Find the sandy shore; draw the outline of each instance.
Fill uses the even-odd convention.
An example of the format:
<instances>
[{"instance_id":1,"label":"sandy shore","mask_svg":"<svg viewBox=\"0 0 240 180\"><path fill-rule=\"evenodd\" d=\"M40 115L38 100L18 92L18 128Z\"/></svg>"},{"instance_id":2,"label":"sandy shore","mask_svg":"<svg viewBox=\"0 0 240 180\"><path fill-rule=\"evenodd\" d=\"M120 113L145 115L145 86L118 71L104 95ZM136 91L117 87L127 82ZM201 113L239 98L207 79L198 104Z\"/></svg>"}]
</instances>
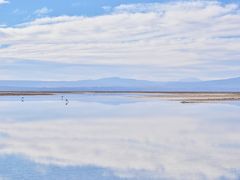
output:
<instances>
[{"instance_id":1,"label":"sandy shore","mask_svg":"<svg viewBox=\"0 0 240 180\"><path fill-rule=\"evenodd\" d=\"M97 91L76 91L74 92L70 91L58 92L60 91L52 92L29 91L23 92L18 91L13 92L8 91L4 92L0 92L0 96L42 96L46 95L67 94L127 94L131 95L134 94L139 95L139 98L157 98L165 100L170 100L179 101L183 103L195 103L202 102L221 101L240 101L240 92L236 93L228 93L208 92L125 92Z\"/></svg>"},{"instance_id":2,"label":"sandy shore","mask_svg":"<svg viewBox=\"0 0 240 180\"><path fill-rule=\"evenodd\" d=\"M158 98L168 100L172 100L179 101L182 103L195 103L204 102L223 101L240 101L240 93L224 93L206 92L191 92L193 93L184 92L180 93L176 92L171 92L173 93L163 93L149 94L144 97L151 98Z\"/></svg>"}]
</instances>

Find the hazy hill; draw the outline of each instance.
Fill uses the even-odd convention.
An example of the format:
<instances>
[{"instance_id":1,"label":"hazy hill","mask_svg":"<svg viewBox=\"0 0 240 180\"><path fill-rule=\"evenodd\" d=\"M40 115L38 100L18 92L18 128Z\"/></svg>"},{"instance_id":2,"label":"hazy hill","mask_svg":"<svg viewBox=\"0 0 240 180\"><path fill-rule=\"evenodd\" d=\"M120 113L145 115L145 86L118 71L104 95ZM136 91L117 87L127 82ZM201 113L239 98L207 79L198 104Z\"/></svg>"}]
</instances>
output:
<instances>
[{"instance_id":1,"label":"hazy hill","mask_svg":"<svg viewBox=\"0 0 240 180\"><path fill-rule=\"evenodd\" d=\"M0 81L0 91L18 91L39 90L43 91L56 90L61 91L65 90L72 91L82 91L86 90L93 91L221 91L232 92L230 91L240 92L240 78L235 78L219 80L209 81L180 82L158 82L139 80L132 79L114 78L106 78L102 79L94 80L72 81Z\"/></svg>"}]
</instances>

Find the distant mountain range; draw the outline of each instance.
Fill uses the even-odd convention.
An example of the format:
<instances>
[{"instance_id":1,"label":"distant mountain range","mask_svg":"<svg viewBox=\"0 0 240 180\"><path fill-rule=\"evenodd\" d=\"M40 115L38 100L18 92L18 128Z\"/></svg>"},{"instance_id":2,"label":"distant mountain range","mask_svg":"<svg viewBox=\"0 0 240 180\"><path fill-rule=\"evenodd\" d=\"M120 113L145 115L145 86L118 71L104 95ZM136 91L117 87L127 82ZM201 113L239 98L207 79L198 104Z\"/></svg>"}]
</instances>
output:
<instances>
[{"instance_id":1,"label":"distant mountain range","mask_svg":"<svg viewBox=\"0 0 240 180\"><path fill-rule=\"evenodd\" d=\"M132 79L114 78L107 78L95 80L70 81L0 81L0 91L154 91L171 92L175 91L180 92L200 92L198 91L207 92L240 92L240 76L239 78L235 78L219 80L208 81L180 82L162 82L139 80Z\"/></svg>"}]
</instances>

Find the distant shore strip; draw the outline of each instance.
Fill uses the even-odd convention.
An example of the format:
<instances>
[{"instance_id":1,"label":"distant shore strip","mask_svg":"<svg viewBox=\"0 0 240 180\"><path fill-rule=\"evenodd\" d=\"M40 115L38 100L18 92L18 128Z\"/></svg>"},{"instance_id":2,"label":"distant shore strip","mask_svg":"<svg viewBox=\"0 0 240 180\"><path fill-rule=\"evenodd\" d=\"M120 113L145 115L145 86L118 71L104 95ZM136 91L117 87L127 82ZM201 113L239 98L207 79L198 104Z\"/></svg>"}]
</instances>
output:
<instances>
[{"instance_id":1,"label":"distant shore strip","mask_svg":"<svg viewBox=\"0 0 240 180\"><path fill-rule=\"evenodd\" d=\"M118 95L125 94L129 94L129 95L133 94L140 95L136 97L143 98L155 98L165 100L170 100L179 101L183 103L197 103L202 102L223 101L240 101L240 92L156 92L136 91L0 91L0 96L48 96L62 94L120 94Z\"/></svg>"}]
</instances>

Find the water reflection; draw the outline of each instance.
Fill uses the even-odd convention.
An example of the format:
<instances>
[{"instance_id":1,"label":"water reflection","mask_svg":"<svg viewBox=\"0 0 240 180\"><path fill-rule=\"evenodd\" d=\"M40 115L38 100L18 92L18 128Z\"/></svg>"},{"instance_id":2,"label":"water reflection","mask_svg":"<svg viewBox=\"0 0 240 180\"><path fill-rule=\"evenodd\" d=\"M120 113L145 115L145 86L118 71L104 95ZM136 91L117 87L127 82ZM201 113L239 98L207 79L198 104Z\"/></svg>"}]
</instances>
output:
<instances>
[{"instance_id":1,"label":"water reflection","mask_svg":"<svg viewBox=\"0 0 240 180\"><path fill-rule=\"evenodd\" d=\"M240 179L240 124L239 113L240 107L229 104L182 104L177 102L140 100L133 97L109 96L98 96L93 98L95 102L82 95L72 97L68 95L71 102L66 108L61 102L61 97L49 97L46 102L46 96L41 100L35 97L30 97L23 103L12 100L0 101L0 177L14 179L46 179L176 179ZM111 101L115 103L105 103Z\"/></svg>"}]
</instances>

